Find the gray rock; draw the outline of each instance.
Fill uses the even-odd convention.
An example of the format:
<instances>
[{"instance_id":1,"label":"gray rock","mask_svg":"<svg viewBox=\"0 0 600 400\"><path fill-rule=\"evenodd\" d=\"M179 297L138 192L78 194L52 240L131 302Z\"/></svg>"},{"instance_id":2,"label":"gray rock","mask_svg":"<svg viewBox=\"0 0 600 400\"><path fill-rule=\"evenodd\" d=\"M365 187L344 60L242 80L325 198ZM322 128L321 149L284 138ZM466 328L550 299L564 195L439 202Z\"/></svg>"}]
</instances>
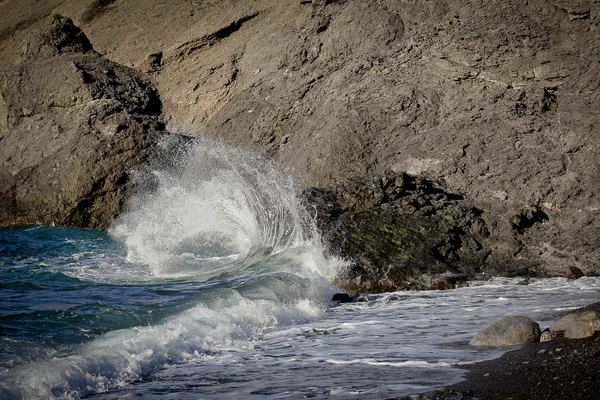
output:
<instances>
[{"instance_id":1,"label":"gray rock","mask_svg":"<svg viewBox=\"0 0 600 400\"><path fill-rule=\"evenodd\" d=\"M0 225L41 223L48 224L106 227L121 208L132 187L130 173L149 157L163 128L161 120L161 102L156 89L133 70L105 59L93 50L88 39L68 18L55 15L45 21L41 30L31 35L24 52L25 59L16 65L3 77L1 91L7 106L7 132L0 140Z\"/></svg>"},{"instance_id":2,"label":"gray rock","mask_svg":"<svg viewBox=\"0 0 600 400\"><path fill-rule=\"evenodd\" d=\"M563 332L567 330L580 315L580 313L572 313L566 315L562 317L556 322L549 327L550 330L554 332Z\"/></svg>"},{"instance_id":3,"label":"gray rock","mask_svg":"<svg viewBox=\"0 0 600 400\"><path fill-rule=\"evenodd\" d=\"M600 313L593 311L587 311L578 315L570 324L565 331L565 337L571 339L578 339L590 337L594 335L595 333L600 331Z\"/></svg>"},{"instance_id":4,"label":"gray rock","mask_svg":"<svg viewBox=\"0 0 600 400\"><path fill-rule=\"evenodd\" d=\"M548 329L553 332L564 332L564 336L567 338L574 339L590 337L600 330L600 312L591 310L593 311L586 311L579 313L573 313L566 315L561 318Z\"/></svg>"},{"instance_id":5,"label":"gray rock","mask_svg":"<svg viewBox=\"0 0 600 400\"><path fill-rule=\"evenodd\" d=\"M491 326L478 333L469 343L472 346L502 346L524 344L538 342L541 334L539 326L537 323L526 317L522 316L509 316L501 319Z\"/></svg>"}]
</instances>

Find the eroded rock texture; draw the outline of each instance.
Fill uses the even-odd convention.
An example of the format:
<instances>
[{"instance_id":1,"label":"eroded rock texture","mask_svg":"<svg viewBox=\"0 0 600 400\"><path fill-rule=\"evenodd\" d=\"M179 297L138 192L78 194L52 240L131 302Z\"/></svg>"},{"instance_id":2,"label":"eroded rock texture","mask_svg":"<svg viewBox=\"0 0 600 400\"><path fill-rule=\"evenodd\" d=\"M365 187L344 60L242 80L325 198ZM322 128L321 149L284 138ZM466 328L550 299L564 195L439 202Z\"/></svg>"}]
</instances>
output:
<instances>
[{"instance_id":1,"label":"eroded rock texture","mask_svg":"<svg viewBox=\"0 0 600 400\"><path fill-rule=\"evenodd\" d=\"M94 51L88 38L67 17L55 16L47 19L43 27L31 35L23 49L22 61L14 65L2 80L2 95L7 106L7 129L0 138L0 224L29 224L33 223L105 227L121 207L130 189L129 173L148 156L162 127L160 120L161 104L157 91L135 71L105 59Z\"/></svg>"},{"instance_id":2,"label":"eroded rock texture","mask_svg":"<svg viewBox=\"0 0 600 400\"><path fill-rule=\"evenodd\" d=\"M373 253L382 254L401 238L393 256L381 256L376 262L388 276L396 275L398 265L412 266L417 258L436 274L450 271L536 275L564 275L569 267L577 267L585 274L600 273L599 165L600 53L600 9L596 1L385 0L326 0L186 1L166 3L158 0L129 2L58 0L47 3L80 24L96 48L115 62L134 67L152 79L161 94L167 125L174 131L217 138L257 150L281 161L295 173L302 185L339 196L342 191L369 193L371 182L410 175L416 184L414 191L400 184L401 197L345 207L337 216L325 215L320 227L339 253L350 254L349 247L367 249L363 256L354 251L355 271L370 268L368 238L381 237L382 247ZM11 22L2 34L0 69L6 69L10 54L24 36L37 26L38 12L15 17L16 0L0 3L0 18L23 19L22 25ZM4 133L8 106L10 131L25 130L25 121L34 122L33 109L14 103L9 92L0 101L0 130ZM77 107L105 98L96 94L84 96L83 91L69 91L82 99ZM142 120L154 114L132 105L129 112ZM412 252L403 247L411 236L423 244ZM66 65L54 79L74 80ZM7 196L21 204L31 195L24 192ZM69 108L55 108L53 119L66 118ZM412 197L421 198L426 205L408 209ZM358 230L342 240L339 233L353 225ZM14 141L10 157L21 157ZM101 117L102 126L110 126L111 117ZM65 130L66 122L50 125ZM79 53L54 57L84 57ZM89 86L72 82L72 89ZM72 217L73 224L89 217ZM349 180L360 186L348 188Z\"/></svg>"},{"instance_id":3,"label":"eroded rock texture","mask_svg":"<svg viewBox=\"0 0 600 400\"><path fill-rule=\"evenodd\" d=\"M389 171L431 181L448 192L462 196L476 209L488 232L484 245L489 251L479 265L480 272L493 272L503 268L527 274L564 275L570 265L590 274L600 271L599 199L596 192L600 181L598 134L598 101L599 8L595 2L501 1L362 1L275 2L266 0L242 5L224 1L228 10L215 19L216 5L202 4L197 9L185 40L172 40L170 45L154 46L130 61L151 72L163 96L170 126L177 131L207 135L254 148L282 161L296 173L304 186L335 189L347 179L369 176L382 177ZM123 57L118 48L113 54Z\"/></svg>"}]
</instances>

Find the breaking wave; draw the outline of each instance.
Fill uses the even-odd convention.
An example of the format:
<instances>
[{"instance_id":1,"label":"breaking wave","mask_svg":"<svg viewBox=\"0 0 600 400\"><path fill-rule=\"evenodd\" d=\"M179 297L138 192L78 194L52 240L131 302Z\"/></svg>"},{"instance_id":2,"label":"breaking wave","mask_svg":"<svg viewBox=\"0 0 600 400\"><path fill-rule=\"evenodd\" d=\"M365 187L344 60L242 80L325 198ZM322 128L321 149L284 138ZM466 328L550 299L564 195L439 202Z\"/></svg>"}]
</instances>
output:
<instances>
[{"instance_id":1,"label":"breaking wave","mask_svg":"<svg viewBox=\"0 0 600 400\"><path fill-rule=\"evenodd\" d=\"M252 348L264 330L318 319L324 312L335 289L330 282L340 264L337 260L326 259L313 223L296 196L296 188L291 178L281 167L250 152L205 139L198 139L178 148L174 157L169 140L161 144L165 154L172 155L154 163L140 179L140 187L146 188L131 199L125 212L115 221L108 233L125 248L120 259L100 263L91 267L84 257L57 269L74 278L125 287L154 286L177 281L197 284L198 294L164 318L150 325L111 330L88 341L74 346L67 351L54 352L0 373L0 395L9 398L78 398L126 385L166 366L201 358L205 355Z\"/></svg>"}]
</instances>

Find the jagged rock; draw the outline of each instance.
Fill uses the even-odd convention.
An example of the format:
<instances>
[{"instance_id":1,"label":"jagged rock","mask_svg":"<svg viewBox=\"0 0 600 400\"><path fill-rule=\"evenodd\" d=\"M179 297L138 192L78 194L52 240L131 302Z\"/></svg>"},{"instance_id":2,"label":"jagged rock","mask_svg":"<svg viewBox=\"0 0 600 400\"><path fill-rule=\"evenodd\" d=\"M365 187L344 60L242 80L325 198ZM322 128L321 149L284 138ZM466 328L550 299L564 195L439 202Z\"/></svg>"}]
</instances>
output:
<instances>
[{"instance_id":1,"label":"jagged rock","mask_svg":"<svg viewBox=\"0 0 600 400\"><path fill-rule=\"evenodd\" d=\"M55 15L46 20L42 28L30 36L24 51L25 59L16 65L3 77L1 91L7 106L7 132L0 140L0 224L49 224L106 227L114 215L119 211L131 188L130 173L152 153L156 141L163 127L161 120L161 101L155 88L131 69L107 60L94 51L87 37L67 18Z\"/></svg>"},{"instance_id":2,"label":"jagged rock","mask_svg":"<svg viewBox=\"0 0 600 400\"><path fill-rule=\"evenodd\" d=\"M59 15L55 14L50 17L50 22L43 28L31 34L24 47L23 51L23 55L31 59L36 58L38 59L49 58L62 54L69 54L93 52L92 44L79 27L75 26L71 20Z\"/></svg>"},{"instance_id":3,"label":"jagged rock","mask_svg":"<svg viewBox=\"0 0 600 400\"><path fill-rule=\"evenodd\" d=\"M524 344L538 342L541 334L539 326L537 323L523 316L509 316L501 319L491 326L478 333L469 343L472 346L502 346Z\"/></svg>"},{"instance_id":4,"label":"jagged rock","mask_svg":"<svg viewBox=\"0 0 600 400\"><path fill-rule=\"evenodd\" d=\"M332 301L340 303L348 303L353 301L354 299L355 298L345 293L337 293L332 296Z\"/></svg>"},{"instance_id":5,"label":"jagged rock","mask_svg":"<svg viewBox=\"0 0 600 400\"><path fill-rule=\"evenodd\" d=\"M598 55L600 51L600 9L590 1L412 1L319 0L305 6L296 1L258 0L250 2L181 2L162 7L149 0L62 2L58 8L40 4L34 11L18 0L6 0L2 9L11 11L0 16L0 70L11 70L15 43L36 26L39 15L55 9L83 22L94 46L112 60L150 72L161 93L169 124L175 131L206 135L260 150L294 171L303 187L333 190L347 178L382 175L386 171L405 173L443 187L447 193L459 194L478 214L488 233L477 235L453 213L456 207L437 208L434 217L450 221L440 229L456 227L449 244L441 244L408 225L403 236L426 237L420 248L442 262L460 271L529 276L542 275L565 276L564 265L578 265L586 275L600 274L600 202L597 192L600 179L598 135L600 100ZM6 135L8 124L6 99L0 98L0 138ZM17 113L30 122L39 111L24 103ZM414 221L377 208L381 220ZM414 217L433 233L437 229L423 212ZM116 132L123 120L116 118L100 130ZM386 249L398 229L380 241ZM357 210L363 215L367 210L358 203ZM341 226L351 213L343 212ZM369 227L373 238L378 229Z\"/></svg>"},{"instance_id":6,"label":"jagged rock","mask_svg":"<svg viewBox=\"0 0 600 400\"><path fill-rule=\"evenodd\" d=\"M351 261L352 265L338 280L338 284L350 293L395 291L400 290L429 290L454 288L468 279L461 271L474 272L489 250L481 244L487 234L486 227L478 212L458 195L447 192L441 187L422 179L417 179L406 174L389 172L380 176L350 179L333 188L325 189L312 188L304 192L303 196L309 208L313 210L319 228L332 253Z\"/></svg>"}]
</instances>

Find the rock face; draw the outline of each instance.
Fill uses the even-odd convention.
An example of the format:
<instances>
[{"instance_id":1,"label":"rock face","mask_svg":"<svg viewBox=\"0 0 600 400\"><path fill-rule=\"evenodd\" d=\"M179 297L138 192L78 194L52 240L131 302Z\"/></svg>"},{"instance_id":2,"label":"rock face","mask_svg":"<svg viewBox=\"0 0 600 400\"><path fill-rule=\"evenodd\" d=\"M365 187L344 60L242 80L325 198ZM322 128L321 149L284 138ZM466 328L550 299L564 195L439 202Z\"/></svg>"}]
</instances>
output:
<instances>
[{"instance_id":1,"label":"rock face","mask_svg":"<svg viewBox=\"0 0 600 400\"><path fill-rule=\"evenodd\" d=\"M147 55L163 52L160 64L152 72L165 101L165 109L175 130L198 132L261 150L295 170L304 185L335 190L346 179L368 175L382 176L387 170L427 179L469 200L486 223L488 255L481 262L480 271L491 272L502 269L530 274L563 275L568 266L579 267L586 275L600 272L600 245L597 186L600 179L598 135L600 101L598 79L600 9L590 1L578 2L575 15L572 6L543 0L490 2L482 0L462 1L382 1L348 0L310 3L261 1L233 8L220 24L207 17L198 17L214 28L161 49L150 48ZM210 16L215 10L207 5L202 12Z\"/></svg>"},{"instance_id":2,"label":"rock face","mask_svg":"<svg viewBox=\"0 0 600 400\"><path fill-rule=\"evenodd\" d=\"M478 333L469 343L471 346L500 346L515 345L531 343L535 343L539 341L541 333L539 325L528 318L521 316L509 316L501 319L491 326Z\"/></svg>"},{"instance_id":3,"label":"rock face","mask_svg":"<svg viewBox=\"0 0 600 400\"><path fill-rule=\"evenodd\" d=\"M336 213L317 213L324 234L333 244L333 251L355 258L356 266L348 278L356 290L402 288L406 278L419 288L420 273L501 273L515 275L564 275L568 267L578 267L586 276L600 273L599 163L600 56L600 8L591 0L574 1L396 0L332 0L320 1L274 0L165 3L159 0L140 0L135 2L54 0L52 7L79 22L96 48L112 60L147 73L160 91L168 124L174 131L211 136L264 152L293 170L305 188L314 187L314 198L332 198ZM41 8L29 11L19 0L0 2L0 21L11 28L0 35L0 70L7 70L11 52L25 35L37 26ZM20 159L16 138L10 145L6 132L26 129L41 108L31 109L8 92L0 100L1 151ZM368 202L355 193L372 191L372 183L409 176L417 183L414 190L398 184L399 196ZM3 195L4 201L21 219L26 198L46 198L31 189ZM12 160L3 169L15 188L30 179L12 177L21 162ZM51 118L62 122L50 125L66 130L68 108L53 107ZM49 218L42 221L85 223L96 218L77 212L73 218ZM146 106L135 106L127 111L138 118L155 118ZM114 98L95 94L81 99L78 108L94 100ZM70 82L66 65L56 79ZM339 200L343 192L358 200L353 203ZM362 270L367 275L358 282L352 274ZM88 185L79 192L104 192ZM107 117L100 117L102 127L112 126ZM71 207L58 197L50 201ZM52 57L65 60L65 53Z\"/></svg>"},{"instance_id":4,"label":"rock face","mask_svg":"<svg viewBox=\"0 0 600 400\"><path fill-rule=\"evenodd\" d=\"M0 224L28 224L33 223L105 227L120 208L130 189L129 176L131 169L142 162L151 152L162 126L160 121L161 103L156 90L133 70L107 60L94 51L88 38L67 17L54 16L46 20L42 29L32 34L23 50L23 60L12 68L2 79L2 95L7 106L7 131L0 136Z\"/></svg>"}]
</instances>

